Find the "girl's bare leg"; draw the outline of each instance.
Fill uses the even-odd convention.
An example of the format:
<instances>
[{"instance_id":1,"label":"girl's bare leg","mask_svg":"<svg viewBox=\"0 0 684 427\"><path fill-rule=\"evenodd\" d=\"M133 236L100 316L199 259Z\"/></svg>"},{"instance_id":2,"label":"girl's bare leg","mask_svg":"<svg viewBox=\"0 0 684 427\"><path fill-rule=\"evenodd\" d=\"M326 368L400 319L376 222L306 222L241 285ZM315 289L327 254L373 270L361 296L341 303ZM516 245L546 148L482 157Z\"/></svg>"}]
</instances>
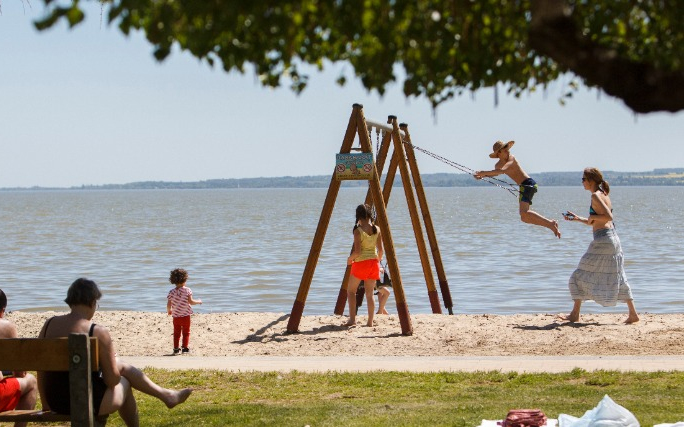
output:
<instances>
[{"instance_id":1,"label":"girl's bare leg","mask_svg":"<svg viewBox=\"0 0 684 427\"><path fill-rule=\"evenodd\" d=\"M373 319L375 308L375 304L373 292L374 292L374 286L366 286L365 289L365 293L368 309L368 319L367 326L373 326Z\"/></svg>"},{"instance_id":2,"label":"girl's bare leg","mask_svg":"<svg viewBox=\"0 0 684 427\"><path fill-rule=\"evenodd\" d=\"M343 326L352 326L356 325L356 292L361 280L357 278L352 275L349 276L347 291L347 296L349 311L349 319L347 323L343 324Z\"/></svg>"}]
</instances>

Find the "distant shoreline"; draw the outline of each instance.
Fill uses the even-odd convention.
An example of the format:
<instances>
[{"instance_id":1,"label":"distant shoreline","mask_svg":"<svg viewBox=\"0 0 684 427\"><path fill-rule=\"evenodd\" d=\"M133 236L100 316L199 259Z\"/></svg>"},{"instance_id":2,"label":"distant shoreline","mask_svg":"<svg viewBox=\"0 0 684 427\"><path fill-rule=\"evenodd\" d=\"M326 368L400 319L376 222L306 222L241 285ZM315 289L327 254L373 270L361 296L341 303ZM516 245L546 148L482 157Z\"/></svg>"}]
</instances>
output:
<instances>
[{"instance_id":1,"label":"distant shoreline","mask_svg":"<svg viewBox=\"0 0 684 427\"><path fill-rule=\"evenodd\" d=\"M215 179L191 182L151 181L145 181L122 184L87 185L67 187L46 187L40 186L26 187L0 188L0 191L78 190L148 190L171 189L236 189L279 188L329 188L331 175L317 175L315 176L298 176L220 179ZM612 186L684 186L684 167L682 168L663 168L640 172L628 172L604 171L604 177ZM488 186L488 184L474 179L470 174L460 173L429 173L420 175L424 187L477 187ZM578 171L571 172L544 172L531 174L541 186L576 186L578 179ZM359 187L366 186L366 180L359 181L342 181L342 187ZM395 179L395 185L401 185L401 179L398 173Z\"/></svg>"}]
</instances>

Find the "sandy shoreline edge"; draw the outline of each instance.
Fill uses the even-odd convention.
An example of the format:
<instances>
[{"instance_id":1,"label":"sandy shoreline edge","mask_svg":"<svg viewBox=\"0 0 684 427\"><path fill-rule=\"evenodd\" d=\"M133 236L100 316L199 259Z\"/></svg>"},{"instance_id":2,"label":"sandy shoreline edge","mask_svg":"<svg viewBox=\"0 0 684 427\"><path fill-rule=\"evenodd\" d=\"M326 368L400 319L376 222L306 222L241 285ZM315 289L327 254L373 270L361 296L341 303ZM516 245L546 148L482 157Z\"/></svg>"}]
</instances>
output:
<instances>
[{"instance_id":1,"label":"sandy shoreline edge","mask_svg":"<svg viewBox=\"0 0 684 427\"><path fill-rule=\"evenodd\" d=\"M195 314L192 318L190 348L194 357L245 356L541 356L620 356L635 355L668 356L684 354L684 314L656 314L640 313L641 321L632 325L621 324L627 314L585 314L579 323L562 322L553 314L481 315L446 315L420 314L411 316L414 332L413 336L402 336L398 315L377 316L377 326L348 328L340 326L348 319L344 316L306 315L301 318L299 333L291 334L285 332L290 313L268 313L238 312L229 313ZM109 327L119 356L166 356L172 351L172 319L163 312L98 311L92 321ZM63 312L28 312L14 311L6 317L15 323L20 337L36 337L46 318ZM361 316L358 321L365 322L365 316Z\"/></svg>"}]
</instances>

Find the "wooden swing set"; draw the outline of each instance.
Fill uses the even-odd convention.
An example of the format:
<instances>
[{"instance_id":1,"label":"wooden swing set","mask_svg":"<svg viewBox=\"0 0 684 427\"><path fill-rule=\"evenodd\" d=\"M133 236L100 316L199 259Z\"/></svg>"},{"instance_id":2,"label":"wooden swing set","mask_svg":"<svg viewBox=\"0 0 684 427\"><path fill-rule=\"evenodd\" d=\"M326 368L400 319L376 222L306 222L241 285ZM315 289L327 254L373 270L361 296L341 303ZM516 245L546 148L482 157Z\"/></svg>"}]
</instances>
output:
<instances>
[{"instance_id":1,"label":"wooden swing set","mask_svg":"<svg viewBox=\"0 0 684 427\"><path fill-rule=\"evenodd\" d=\"M438 314L442 313L418 210L420 208L437 274L445 308L453 315L453 304L423 186L410 137L407 124L398 124L396 116L389 116L386 124L365 119L362 105L354 104L339 154L349 154L352 150L373 154L370 136L373 127L379 137L382 132L382 142L379 147L376 160L367 165L369 186L365 203L374 206L376 213L376 223L380 229L388 267L394 291L397 310L403 335L412 335L413 331L389 224L386 208L398 168L399 170L428 292L429 299L433 313ZM293 333L298 331L306 300L341 183L342 179L336 170L333 174L329 187L293 308L288 322L287 331ZM335 315L342 315L347 299L347 285L351 269L347 265L334 311ZM381 177L385 162L391 145L394 149L385 178L384 188L381 188ZM351 148L358 134L360 148Z\"/></svg>"}]
</instances>

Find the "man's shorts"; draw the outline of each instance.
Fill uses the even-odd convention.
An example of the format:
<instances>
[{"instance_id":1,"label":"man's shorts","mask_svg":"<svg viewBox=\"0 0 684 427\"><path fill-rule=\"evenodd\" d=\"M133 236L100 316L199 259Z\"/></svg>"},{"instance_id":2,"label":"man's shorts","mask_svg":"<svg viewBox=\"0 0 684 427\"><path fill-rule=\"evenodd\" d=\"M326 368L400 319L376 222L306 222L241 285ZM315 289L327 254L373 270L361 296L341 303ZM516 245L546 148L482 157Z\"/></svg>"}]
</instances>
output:
<instances>
[{"instance_id":1,"label":"man's shorts","mask_svg":"<svg viewBox=\"0 0 684 427\"><path fill-rule=\"evenodd\" d=\"M16 407L21 397L21 388L19 382L16 378L11 377L0 380L0 412L12 410Z\"/></svg>"},{"instance_id":2,"label":"man's shorts","mask_svg":"<svg viewBox=\"0 0 684 427\"><path fill-rule=\"evenodd\" d=\"M535 193L537 192L538 188L537 184L532 178L528 178L521 183L519 187L519 191L520 193L519 197L519 201L528 203L532 206L532 199Z\"/></svg>"},{"instance_id":3,"label":"man's shorts","mask_svg":"<svg viewBox=\"0 0 684 427\"><path fill-rule=\"evenodd\" d=\"M353 262L351 266L351 274L355 277L361 280L380 280L379 265L379 261L375 258L357 262Z\"/></svg>"}]
</instances>

